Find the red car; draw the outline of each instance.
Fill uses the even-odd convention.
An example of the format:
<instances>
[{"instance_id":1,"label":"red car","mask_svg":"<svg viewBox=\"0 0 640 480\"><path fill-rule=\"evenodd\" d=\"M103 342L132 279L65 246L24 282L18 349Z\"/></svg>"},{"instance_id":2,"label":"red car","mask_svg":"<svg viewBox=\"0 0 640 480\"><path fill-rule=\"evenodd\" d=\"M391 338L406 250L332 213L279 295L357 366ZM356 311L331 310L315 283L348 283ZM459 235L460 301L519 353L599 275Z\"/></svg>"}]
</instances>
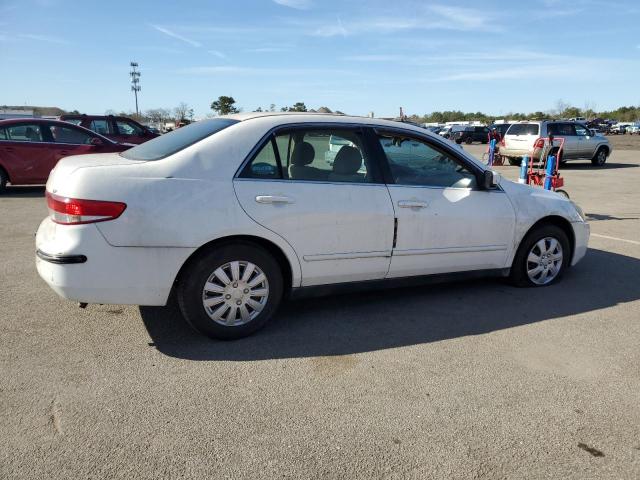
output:
<instances>
[{"instance_id":1,"label":"red car","mask_svg":"<svg viewBox=\"0 0 640 480\"><path fill-rule=\"evenodd\" d=\"M143 143L158 136L158 134L152 132L146 127L131 119L126 117L107 115L62 115L58 119L86 128L117 142L124 142L134 144L138 144Z\"/></svg>"},{"instance_id":2,"label":"red car","mask_svg":"<svg viewBox=\"0 0 640 480\"><path fill-rule=\"evenodd\" d=\"M30 118L0 120L0 193L9 181L12 185L45 184L50 172L60 159L67 156L94 153L120 152L132 147L133 145L119 144L89 130L61 121Z\"/></svg>"}]
</instances>

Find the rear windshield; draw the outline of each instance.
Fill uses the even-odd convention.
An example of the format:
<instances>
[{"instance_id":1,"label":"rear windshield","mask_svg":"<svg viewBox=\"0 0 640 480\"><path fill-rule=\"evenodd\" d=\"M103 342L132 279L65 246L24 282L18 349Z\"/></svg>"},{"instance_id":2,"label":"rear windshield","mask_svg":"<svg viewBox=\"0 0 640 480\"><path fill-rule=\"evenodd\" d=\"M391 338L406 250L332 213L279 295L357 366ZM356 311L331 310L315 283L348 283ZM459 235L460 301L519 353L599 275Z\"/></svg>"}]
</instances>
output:
<instances>
[{"instance_id":1,"label":"rear windshield","mask_svg":"<svg viewBox=\"0 0 640 480\"><path fill-rule=\"evenodd\" d=\"M123 152L120 154L125 158L133 160L137 160L150 161L162 159L177 152L238 122L238 120L215 118L217 119L202 120L155 138Z\"/></svg>"},{"instance_id":2,"label":"rear windshield","mask_svg":"<svg viewBox=\"0 0 640 480\"><path fill-rule=\"evenodd\" d=\"M529 123L531 124L514 124L508 129L507 134L510 135L539 135L539 124Z\"/></svg>"}]
</instances>

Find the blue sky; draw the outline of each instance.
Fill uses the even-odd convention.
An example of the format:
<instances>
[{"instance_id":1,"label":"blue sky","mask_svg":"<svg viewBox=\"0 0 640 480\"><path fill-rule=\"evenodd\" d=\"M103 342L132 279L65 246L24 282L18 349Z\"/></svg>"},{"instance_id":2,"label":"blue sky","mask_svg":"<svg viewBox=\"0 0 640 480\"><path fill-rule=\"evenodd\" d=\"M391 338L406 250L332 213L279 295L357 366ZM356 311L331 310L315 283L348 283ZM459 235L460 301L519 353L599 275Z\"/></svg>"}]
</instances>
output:
<instances>
[{"instance_id":1,"label":"blue sky","mask_svg":"<svg viewBox=\"0 0 640 480\"><path fill-rule=\"evenodd\" d=\"M423 1L399 0L216 0L150 1L0 0L0 104L33 104L75 109L88 113L135 109L129 86L129 61L136 60L142 68L140 108L172 107L186 101L200 117L208 114L210 102L220 95L232 95L243 110L305 102L310 109L325 105L352 114L394 115L402 105L408 114L444 110L482 111L499 115L512 111L551 110L558 99L582 107L587 103L598 110L640 104L640 4L637 0Z\"/></svg>"}]
</instances>

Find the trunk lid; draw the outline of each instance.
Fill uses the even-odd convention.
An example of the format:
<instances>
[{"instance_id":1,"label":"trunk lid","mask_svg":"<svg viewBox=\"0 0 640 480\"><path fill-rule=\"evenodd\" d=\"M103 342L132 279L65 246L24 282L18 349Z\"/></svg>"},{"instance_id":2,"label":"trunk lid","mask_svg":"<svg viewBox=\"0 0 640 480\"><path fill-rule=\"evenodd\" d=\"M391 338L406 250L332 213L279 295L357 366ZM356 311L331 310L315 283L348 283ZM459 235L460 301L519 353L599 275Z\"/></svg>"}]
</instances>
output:
<instances>
[{"instance_id":1,"label":"trunk lid","mask_svg":"<svg viewBox=\"0 0 640 480\"><path fill-rule=\"evenodd\" d=\"M61 159L50 173L47 183L47 190L54 192L54 186L68 178L75 172L81 169L110 166L123 166L147 163L144 161L130 160L119 155L119 153L100 153L98 154L91 154L71 156Z\"/></svg>"}]
</instances>

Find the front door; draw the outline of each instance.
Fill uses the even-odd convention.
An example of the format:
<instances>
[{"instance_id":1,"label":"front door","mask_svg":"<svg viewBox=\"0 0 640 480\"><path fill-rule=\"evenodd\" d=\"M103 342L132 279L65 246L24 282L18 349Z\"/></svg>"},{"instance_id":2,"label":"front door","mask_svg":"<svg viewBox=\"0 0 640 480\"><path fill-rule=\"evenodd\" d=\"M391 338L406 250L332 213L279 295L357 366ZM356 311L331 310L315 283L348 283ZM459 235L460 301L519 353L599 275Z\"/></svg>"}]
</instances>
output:
<instances>
[{"instance_id":1,"label":"front door","mask_svg":"<svg viewBox=\"0 0 640 480\"><path fill-rule=\"evenodd\" d=\"M578 124L574 124L575 133L576 133L577 152L577 156L584 158L591 158L595 152L594 152L592 139L591 137L591 133L585 126Z\"/></svg>"},{"instance_id":2,"label":"front door","mask_svg":"<svg viewBox=\"0 0 640 480\"><path fill-rule=\"evenodd\" d=\"M388 277L398 277L486 269L504 268L513 245L515 218L514 210L509 200L502 190L482 190L477 187L476 172L478 168L452 150L428 140L408 137L405 133L389 132L379 132L377 138L388 163L390 179L389 189L397 219L397 236ZM417 143L421 145L417 148L404 145Z\"/></svg>"},{"instance_id":3,"label":"front door","mask_svg":"<svg viewBox=\"0 0 640 480\"><path fill-rule=\"evenodd\" d=\"M59 160L68 156L91 153L95 150L95 146L91 142L94 137L85 131L72 125L62 125L57 123L55 124L49 124L49 131L44 134L50 133L50 146L52 153L52 160L49 166L49 171L53 169Z\"/></svg>"},{"instance_id":4,"label":"front door","mask_svg":"<svg viewBox=\"0 0 640 480\"><path fill-rule=\"evenodd\" d=\"M283 130L269 139L245 167L234 182L236 194L244 210L254 221L279 235L293 247L301 263L303 286L384 278L388 271L392 248L394 227L394 214L387 188L383 183L359 130L341 127L309 127L301 129Z\"/></svg>"}]
</instances>

